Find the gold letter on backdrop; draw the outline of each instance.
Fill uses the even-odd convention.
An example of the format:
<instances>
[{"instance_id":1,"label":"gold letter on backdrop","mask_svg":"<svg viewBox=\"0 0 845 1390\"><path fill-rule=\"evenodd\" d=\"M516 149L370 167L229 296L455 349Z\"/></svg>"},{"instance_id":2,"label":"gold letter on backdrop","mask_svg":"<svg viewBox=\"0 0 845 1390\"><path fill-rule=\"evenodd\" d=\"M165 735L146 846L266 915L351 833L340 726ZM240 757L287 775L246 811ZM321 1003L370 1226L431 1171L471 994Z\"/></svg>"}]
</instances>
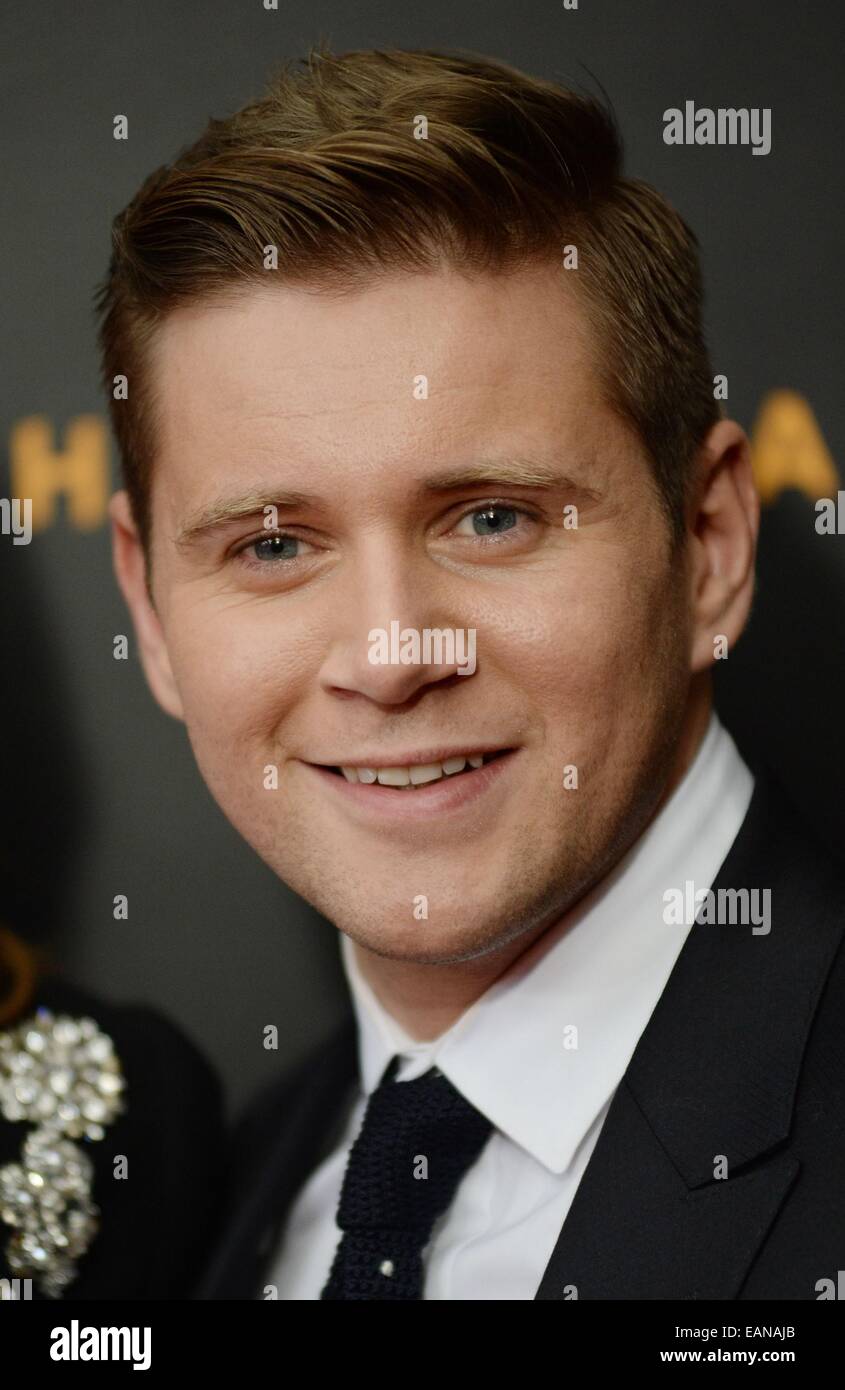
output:
<instances>
[{"instance_id":1,"label":"gold letter on backdrop","mask_svg":"<svg viewBox=\"0 0 845 1390\"><path fill-rule=\"evenodd\" d=\"M57 495L65 494L68 519L74 527L84 530L92 529L104 523L110 484L107 426L103 419L95 415L82 415L71 420L65 430L66 447L62 452L55 448L55 430L46 416L33 416L20 420L12 429L10 443L10 462L13 496L31 498L33 506L33 530L41 530L55 521Z\"/></svg>"},{"instance_id":2,"label":"gold letter on backdrop","mask_svg":"<svg viewBox=\"0 0 845 1390\"><path fill-rule=\"evenodd\" d=\"M763 504L773 502L781 491L792 488L802 491L812 500L835 491L837 486L837 473L831 456L810 405L804 397L793 391L784 389L769 393L763 400L755 425L752 438L754 476Z\"/></svg>"}]
</instances>

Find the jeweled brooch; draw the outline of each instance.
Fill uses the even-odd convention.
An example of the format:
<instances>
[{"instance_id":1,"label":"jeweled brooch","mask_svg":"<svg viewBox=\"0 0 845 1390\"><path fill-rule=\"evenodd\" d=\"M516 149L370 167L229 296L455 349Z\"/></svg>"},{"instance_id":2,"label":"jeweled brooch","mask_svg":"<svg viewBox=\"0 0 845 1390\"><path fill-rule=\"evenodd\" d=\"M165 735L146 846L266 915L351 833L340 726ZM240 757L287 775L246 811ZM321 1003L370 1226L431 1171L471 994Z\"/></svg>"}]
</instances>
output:
<instances>
[{"instance_id":1,"label":"jeweled brooch","mask_svg":"<svg viewBox=\"0 0 845 1390\"><path fill-rule=\"evenodd\" d=\"M34 1279L46 1297L59 1298L78 1275L76 1261L86 1252L98 1230L100 1210L91 1199L94 1171L90 1158L75 1140L100 1141L107 1127L124 1108L125 1079L111 1039L89 1018L75 1018L41 1009L14 1028L0 1032L0 1113L8 1120L35 1125L23 1143L20 1161L0 1167L0 1219L14 1229L5 1249L10 1270L18 1277Z\"/></svg>"}]
</instances>

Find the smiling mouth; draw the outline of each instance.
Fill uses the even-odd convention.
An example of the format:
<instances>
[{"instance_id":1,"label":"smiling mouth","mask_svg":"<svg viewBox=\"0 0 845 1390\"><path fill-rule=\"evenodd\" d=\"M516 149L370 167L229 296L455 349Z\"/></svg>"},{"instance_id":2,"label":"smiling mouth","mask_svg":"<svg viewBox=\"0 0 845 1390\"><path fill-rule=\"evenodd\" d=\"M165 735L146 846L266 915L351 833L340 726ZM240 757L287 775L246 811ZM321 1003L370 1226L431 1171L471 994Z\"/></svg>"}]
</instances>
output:
<instances>
[{"instance_id":1,"label":"smiling mouth","mask_svg":"<svg viewBox=\"0 0 845 1390\"><path fill-rule=\"evenodd\" d=\"M423 764L376 767L337 765L332 766L320 765L322 769L355 784L376 785L400 792L412 791L420 787L444 781L459 781L486 765L511 753L513 749L505 748L490 753L458 755L439 761Z\"/></svg>"}]
</instances>

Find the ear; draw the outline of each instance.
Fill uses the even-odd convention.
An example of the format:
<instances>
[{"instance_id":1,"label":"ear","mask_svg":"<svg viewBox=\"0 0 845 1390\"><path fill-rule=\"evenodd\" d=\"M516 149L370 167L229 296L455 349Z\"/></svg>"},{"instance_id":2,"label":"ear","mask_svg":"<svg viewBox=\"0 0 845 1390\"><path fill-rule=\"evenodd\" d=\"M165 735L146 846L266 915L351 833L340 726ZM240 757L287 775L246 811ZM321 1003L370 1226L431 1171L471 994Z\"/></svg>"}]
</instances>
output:
<instances>
[{"instance_id":1,"label":"ear","mask_svg":"<svg viewBox=\"0 0 845 1390\"><path fill-rule=\"evenodd\" d=\"M109 506L114 571L132 618L143 667L150 689L163 710L177 719L184 719L182 703L172 670L162 627L147 586L147 561L132 514L128 494L120 490L111 499Z\"/></svg>"},{"instance_id":2,"label":"ear","mask_svg":"<svg viewBox=\"0 0 845 1390\"><path fill-rule=\"evenodd\" d=\"M759 526L759 499L753 479L750 446L743 429L735 422L721 419L709 432L700 453L697 491L690 523L691 538L690 563L692 630L691 670L699 673L714 663L714 638L725 636L729 653L744 630L749 614L754 592L756 544Z\"/></svg>"}]
</instances>

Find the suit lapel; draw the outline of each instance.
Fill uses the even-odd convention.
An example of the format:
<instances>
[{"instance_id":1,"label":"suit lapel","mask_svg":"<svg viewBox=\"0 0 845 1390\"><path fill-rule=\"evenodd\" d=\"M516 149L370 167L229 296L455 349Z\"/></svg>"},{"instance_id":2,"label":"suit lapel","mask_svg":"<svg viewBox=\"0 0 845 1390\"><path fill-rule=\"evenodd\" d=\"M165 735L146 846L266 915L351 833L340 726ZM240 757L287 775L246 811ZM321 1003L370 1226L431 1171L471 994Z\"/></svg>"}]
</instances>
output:
<instances>
[{"instance_id":1,"label":"suit lapel","mask_svg":"<svg viewBox=\"0 0 845 1390\"><path fill-rule=\"evenodd\" d=\"M268 1096L264 1096L251 1120L245 1123L239 1146L245 1161L234 1165L235 1203L204 1276L194 1296L199 1299L251 1299L257 1297L263 1271L281 1233L281 1227L297 1191L327 1153L357 1073L357 1038L354 1020L350 1019L288 1079Z\"/></svg>"},{"instance_id":2,"label":"suit lapel","mask_svg":"<svg viewBox=\"0 0 845 1390\"><path fill-rule=\"evenodd\" d=\"M779 1149L788 1136L801 1062L818 1001L843 931L829 908L836 888L768 779L758 781L747 818L712 888L771 889L771 931L754 936L750 925L695 923L621 1082L535 1298L540 1299L735 1299L759 1248L801 1167L796 1157ZM728 1177L713 1177L721 1155L727 1163Z\"/></svg>"},{"instance_id":3,"label":"suit lapel","mask_svg":"<svg viewBox=\"0 0 845 1390\"><path fill-rule=\"evenodd\" d=\"M761 1241L798 1172L798 1161L782 1156L750 1174L692 1189L682 1180L623 1081L616 1096L537 1293L536 1299L727 1299L735 1297Z\"/></svg>"}]
</instances>

